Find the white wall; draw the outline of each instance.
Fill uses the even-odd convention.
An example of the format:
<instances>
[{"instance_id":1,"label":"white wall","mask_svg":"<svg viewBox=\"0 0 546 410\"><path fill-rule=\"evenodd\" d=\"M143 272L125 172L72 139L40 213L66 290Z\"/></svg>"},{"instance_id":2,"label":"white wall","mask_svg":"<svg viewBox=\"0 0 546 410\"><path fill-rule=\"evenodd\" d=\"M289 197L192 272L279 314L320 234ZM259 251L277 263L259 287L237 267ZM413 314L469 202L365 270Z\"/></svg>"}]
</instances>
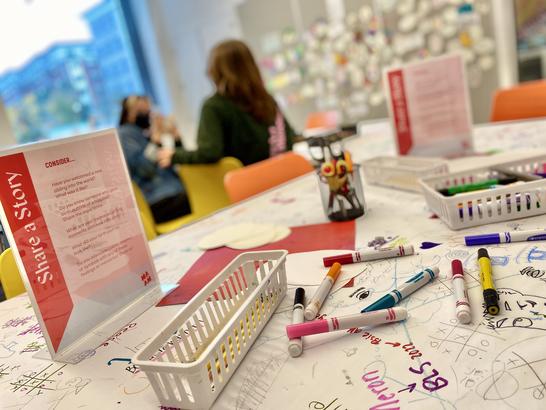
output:
<instances>
[{"instance_id":1,"label":"white wall","mask_svg":"<svg viewBox=\"0 0 546 410\"><path fill-rule=\"evenodd\" d=\"M156 28L156 32L162 63L165 67L165 74L167 85L172 101L172 111L177 119L179 127L184 135L184 142L190 148L194 147L201 104L206 97L211 94L213 89L209 80L206 75L206 65L208 53L214 44L221 40L228 38L241 38L241 31L235 8L242 0L147 0L152 22Z\"/></svg>"},{"instance_id":2,"label":"white wall","mask_svg":"<svg viewBox=\"0 0 546 410\"><path fill-rule=\"evenodd\" d=\"M518 64L516 30L516 18L513 0L497 0L492 10L496 43L497 59L497 70L500 88L508 88L518 83Z\"/></svg>"}]
</instances>

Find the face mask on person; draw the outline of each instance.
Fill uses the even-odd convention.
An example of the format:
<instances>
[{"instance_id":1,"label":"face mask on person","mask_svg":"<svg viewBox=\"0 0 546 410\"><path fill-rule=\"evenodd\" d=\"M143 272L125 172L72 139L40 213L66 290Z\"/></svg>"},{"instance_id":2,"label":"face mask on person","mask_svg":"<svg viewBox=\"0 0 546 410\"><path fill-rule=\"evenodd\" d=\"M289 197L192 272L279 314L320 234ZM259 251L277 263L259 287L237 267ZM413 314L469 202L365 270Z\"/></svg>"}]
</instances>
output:
<instances>
[{"instance_id":1,"label":"face mask on person","mask_svg":"<svg viewBox=\"0 0 546 410\"><path fill-rule=\"evenodd\" d=\"M150 114L148 113L138 113L135 118L135 125L143 129L149 129L151 125L150 120Z\"/></svg>"}]
</instances>

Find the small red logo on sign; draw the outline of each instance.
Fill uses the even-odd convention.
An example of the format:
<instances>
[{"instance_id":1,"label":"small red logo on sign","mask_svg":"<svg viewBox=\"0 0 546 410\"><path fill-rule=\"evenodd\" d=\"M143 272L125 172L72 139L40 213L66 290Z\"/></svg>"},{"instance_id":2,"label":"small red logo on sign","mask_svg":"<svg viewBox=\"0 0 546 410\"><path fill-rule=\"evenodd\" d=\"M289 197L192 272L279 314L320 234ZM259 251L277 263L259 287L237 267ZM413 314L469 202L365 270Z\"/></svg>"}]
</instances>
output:
<instances>
[{"instance_id":1,"label":"small red logo on sign","mask_svg":"<svg viewBox=\"0 0 546 410\"><path fill-rule=\"evenodd\" d=\"M140 279L143 281L144 285L148 285L151 281L152 279L149 273L147 271L142 274L141 273Z\"/></svg>"}]
</instances>

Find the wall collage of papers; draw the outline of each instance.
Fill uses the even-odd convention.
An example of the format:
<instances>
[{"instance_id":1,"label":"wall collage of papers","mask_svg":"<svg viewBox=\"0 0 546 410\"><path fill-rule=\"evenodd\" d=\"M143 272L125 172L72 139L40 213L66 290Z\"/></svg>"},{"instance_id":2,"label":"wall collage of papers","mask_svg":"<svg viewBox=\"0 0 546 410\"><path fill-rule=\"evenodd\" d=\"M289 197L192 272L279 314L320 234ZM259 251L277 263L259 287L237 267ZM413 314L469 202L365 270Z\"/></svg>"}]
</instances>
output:
<instances>
[{"instance_id":1,"label":"wall collage of papers","mask_svg":"<svg viewBox=\"0 0 546 410\"><path fill-rule=\"evenodd\" d=\"M478 0L471 2L443 0L412 0L392 1L376 1L374 6L364 5L354 11L347 11L343 19L336 21L321 19L316 21L300 36L292 26L278 32L272 32L262 38L260 47L264 57L259 62L269 88L278 100L288 106L309 100L313 101L319 111L340 110L344 119L352 121L366 117L370 110L383 104L385 99L382 84L382 72L383 68L452 52L460 52L464 56L470 88L480 87L483 78L493 69L495 62L495 44L488 31L491 15L491 4L489 0Z\"/></svg>"}]
</instances>

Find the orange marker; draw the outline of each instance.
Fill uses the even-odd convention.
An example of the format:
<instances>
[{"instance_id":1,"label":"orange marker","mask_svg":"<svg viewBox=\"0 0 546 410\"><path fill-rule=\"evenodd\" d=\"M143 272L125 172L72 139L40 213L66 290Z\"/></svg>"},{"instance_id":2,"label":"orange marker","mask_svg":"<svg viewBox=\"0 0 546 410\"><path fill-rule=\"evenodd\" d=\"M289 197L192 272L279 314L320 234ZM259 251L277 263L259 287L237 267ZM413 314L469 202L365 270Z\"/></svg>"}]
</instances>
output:
<instances>
[{"instance_id":1,"label":"orange marker","mask_svg":"<svg viewBox=\"0 0 546 410\"><path fill-rule=\"evenodd\" d=\"M305 316L304 314L306 320L313 320L316 316L325 299L329 293L332 287L340 273L341 269L341 264L335 262L331 267L326 276L319 287L316 292L311 299L305 310Z\"/></svg>"}]
</instances>

